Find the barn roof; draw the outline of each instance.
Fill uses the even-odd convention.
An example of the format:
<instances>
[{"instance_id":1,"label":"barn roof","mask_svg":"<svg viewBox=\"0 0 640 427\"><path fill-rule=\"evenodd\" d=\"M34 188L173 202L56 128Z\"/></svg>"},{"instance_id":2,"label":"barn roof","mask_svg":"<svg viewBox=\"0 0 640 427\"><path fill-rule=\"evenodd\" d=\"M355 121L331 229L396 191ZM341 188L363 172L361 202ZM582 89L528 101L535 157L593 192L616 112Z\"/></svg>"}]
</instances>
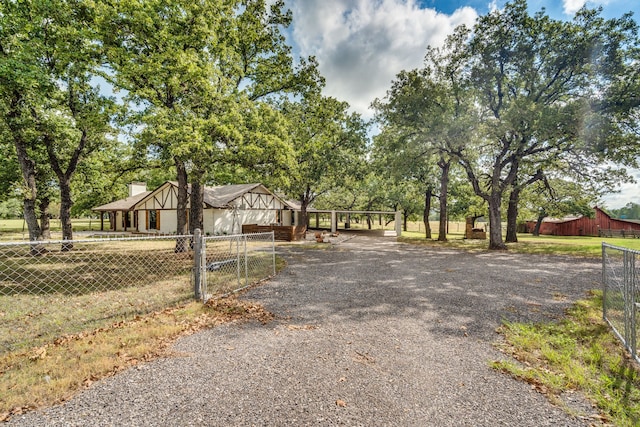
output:
<instances>
[{"instance_id":1,"label":"barn roof","mask_svg":"<svg viewBox=\"0 0 640 427\"><path fill-rule=\"evenodd\" d=\"M135 205L151 193L151 191L146 191L141 193L119 200L112 202L93 208L94 211L101 211L105 212L112 211L128 211L133 209Z\"/></svg>"},{"instance_id":2,"label":"barn roof","mask_svg":"<svg viewBox=\"0 0 640 427\"><path fill-rule=\"evenodd\" d=\"M545 223L551 223L560 224L578 220L579 219L584 218L584 215L580 215L576 216L569 216L562 218L544 218L543 221ZM636 224L640 224L640 220L629 219L615 218L611 217L611 215L601 208L595 205L594 209L596 212L599 211L607 217L611 219L611 220L624 222ZM530 220L530 222L537 222L534 220Z\"/></svg>"}]
</instances>

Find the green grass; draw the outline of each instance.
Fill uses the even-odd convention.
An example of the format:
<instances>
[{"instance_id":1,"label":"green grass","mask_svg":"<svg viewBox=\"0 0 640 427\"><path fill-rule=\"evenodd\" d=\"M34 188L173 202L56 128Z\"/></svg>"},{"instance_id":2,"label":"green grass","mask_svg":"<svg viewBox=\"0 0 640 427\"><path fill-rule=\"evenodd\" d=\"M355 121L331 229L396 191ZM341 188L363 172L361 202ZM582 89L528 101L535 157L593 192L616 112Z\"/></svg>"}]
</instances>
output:
<instances>
[{"instance_id":1,"label":"green grass","mask_svg":"<svg viewBox=\"0 0 640 427\"><path fill-rule=\"evenodd\" d=\"M492 362L493 367L530 383L533 387L547 396L551 401L564 407L571 414L571 409L562 403L562 393L579 391L595 404L606 422L618 426L635 426L640 424L640 369L628 356L620 343L602 319L602 292L594 292L589 299L577 302L568 312L567 316L561 323L525 324L505 322L499 330L504 336L506 341L500 348L517 360L502 360Z\"/></svg>"},{"instance_id":2,"label":"green grass","mask_svg":"<svg viewBox=\"0 0 640 427\"><path fill-rule=\"evenodd\" d=\"M508 250L519 253L559 255L569 255L589 257L600 257L602 253L602 242L635 250L640 250L640 239L608 238L597 237L533 236L529 234L518 234L518 243L508 243ZM447 234L448 242L437 242L437 233L432 234L432 239L425 239L424 233L404 232L398 240L402 242L421 245L444 247L478 251L487 249L489 240L464 240L462 234Z\"/></svg>"}]
</instances>

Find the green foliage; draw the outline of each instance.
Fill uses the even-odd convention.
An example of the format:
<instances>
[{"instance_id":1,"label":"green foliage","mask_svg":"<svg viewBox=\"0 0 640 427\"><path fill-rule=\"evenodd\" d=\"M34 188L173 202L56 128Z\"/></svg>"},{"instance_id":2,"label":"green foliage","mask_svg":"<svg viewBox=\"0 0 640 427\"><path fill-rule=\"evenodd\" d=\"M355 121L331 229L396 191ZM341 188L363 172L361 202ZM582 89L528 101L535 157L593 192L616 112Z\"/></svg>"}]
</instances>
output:
<instances>
[{"instance_id":1,"label":"green foliage","mask_svg":"<svg viewBox=\"0 0 640 427\"><path fill-rule=\"evenodd\" d=\"M543 235L539 236L519 235L517 243L508 243L509 250L517 253L555 255L564 255L597 258L602 257L602 238L579 236L572 237ZM461 234L450 234L448 243L425 240L422 234L409 232L402 235L398 240L407 243L422 245L443 246L465 250L486 250L486 243L481 240L464 240ZM640 239L610 238L605 240L610 244L635 250L640 250ZM460 230L464 230L464 225Z\"/></svg>"},{"instance_id":2,"label":"green foliage","mask_svg":"<svg viewBox=\"0 0 640 427\"><path fill-rule=\"evenodd\" d=\"M0 218L5 219L15 219L21 217L22 209L22 205L19 199L15 198L11 198L0 202Z\"/></svg>"},{"instance_id":3,"label":"green foliage","mask_svg":"<svg viewBox=\"0 0 640 427\"><path fill-rule=\"evenodd\" d=\"M521 198L521 204L522 208L521 215L523 219L537 219L541 220L546 217L561 218L571 215L580 215L590 217L594 215L593 207L597 204L598 196L596 192L585 190L585 185L567 180L556 178L537 182L532 185L523 192Z\"/></svg>"},{"instance_id":4,"label":"green foliage","mask_svg":"<svg viewBox=\"0 0 640 427\"><path fill-rule=\"evenodd\" d=\"M16 2L4 1L0 18L0 77L3 83L0 93L0 108L3 112L2 133L9 136L13 143L21 172L25 213L32 240L40 237L35 215L36 203L40 211L42 226L46 229L47 207L55 196L52 176L56 178L55 192L60 194L60 216L66 224L64 238L72 239L69 215L73 203L70 186L78 166L95 151L107 148L117 140L111 133L112 100L100 94L95 80L103 63L101 47L97 37L93 4L58 0L50 1Z\"/></svg>"},{"instance_id":5,"label":"green foliage","mask_svg":"<svg viewBox=\"0 0 640 427\"><path fill-rule=\"evenodd\" d=\"M358 114L348 112L348 104L329 97L324 97L312 93L297 101L285 100L282 105L282 111L289 120L291 137L294 142L294 164L290 172L290 184L286 191L289 196L302 202L305 208L320 195L348 184L350 179L359 177L364 169L364 158L366 139L366 126Z\"/></svg>"},{"instance_id":6,"label":"green foliage","mask_svg":"<svg viewBox=\"0 0 640 427\"><path fill-rule=\"evenodd\" d=\"M633 202L629 202L623 207L619 209L609 209L610 213L616 218L627 219L640 219L640 204L635 203Z\"/></svg>"},{"instance_id":7,"label":"green foliage","mask_svg":"<svg viewBox=\"0 0 640 427\"><path fill-rule=\"evenodd\" d=\"M116 86L127 91L126 101L136 105L127 116L126 122L136 126L134 150L140 158L165 165L175 165L178 179L190 180L194 184L258 181L278 189L287 188L294 165L289 123L278 107L279 98L303 92L318 93L322 83L314 58L302 59L297 68L281 30L291 22L291 13L285 10L283 1L269 2L262 0L208 0L201 2L155 0L151 1L125 0L103 6L101 16L102 32L112 72L109 76ZM201 215L196 211L201 204L197 199L198 192L192 191L192 225L197 224ZM179 228L186 223L186 211L184 207L179 210ZM179 185L179 201L185 186Z\"/></svg>"}]
</instances>

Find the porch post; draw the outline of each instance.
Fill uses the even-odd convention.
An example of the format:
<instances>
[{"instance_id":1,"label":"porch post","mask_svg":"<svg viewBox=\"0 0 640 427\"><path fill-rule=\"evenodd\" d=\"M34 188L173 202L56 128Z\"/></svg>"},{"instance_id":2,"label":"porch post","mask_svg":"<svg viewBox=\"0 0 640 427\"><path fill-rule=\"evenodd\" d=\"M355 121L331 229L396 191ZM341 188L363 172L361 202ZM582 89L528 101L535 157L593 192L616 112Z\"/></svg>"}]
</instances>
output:
<instances>
[{"instance_id":1,"label":"porch post","mask_svg":"<svg viewBox=\"0 0 640 427\"><path fill-rule=\"evenodd\" d=\"M400 211L396 211L395 214L395 225L396 233L397 237L400 237L402 234L402 228L401 213Z\"/></svg>"},{"instance_id":2,"label":"porch post","mask_svg":"<svg viewBox=\"0 0 640 427\"><path fill-rule=\"evenodd\" d=\"M331 232L334 233L337 231L337 222L336 211L331 211Z\"/></svg>"}]
</instances>

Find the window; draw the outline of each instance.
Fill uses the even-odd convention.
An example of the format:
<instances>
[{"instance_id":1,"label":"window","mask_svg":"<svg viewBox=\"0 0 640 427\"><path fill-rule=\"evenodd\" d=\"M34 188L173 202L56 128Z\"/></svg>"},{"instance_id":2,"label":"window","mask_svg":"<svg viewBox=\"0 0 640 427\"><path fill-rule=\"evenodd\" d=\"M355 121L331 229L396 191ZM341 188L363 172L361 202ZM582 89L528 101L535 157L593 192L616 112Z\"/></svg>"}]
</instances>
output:
<instances>
[{"instance_id":1,"label":"window","mask_svg":"<svg viewBox=\"0 0 640 427\"><path fill-rule=\"evenodd\" d=\"M129 211L126 211L122 212L122 225L124 229L132 228L131 227L131 214Z\"/></svg>"},{"instance_id":2,"label":"window","mask_svg":"<svg viewBox=\"0 0 640 427\"><path fill-rule=\"evenodd\" d=\"M147 210L147 230L160 230L160 214L159 210Z\"/></svg>"}]
</instances>

